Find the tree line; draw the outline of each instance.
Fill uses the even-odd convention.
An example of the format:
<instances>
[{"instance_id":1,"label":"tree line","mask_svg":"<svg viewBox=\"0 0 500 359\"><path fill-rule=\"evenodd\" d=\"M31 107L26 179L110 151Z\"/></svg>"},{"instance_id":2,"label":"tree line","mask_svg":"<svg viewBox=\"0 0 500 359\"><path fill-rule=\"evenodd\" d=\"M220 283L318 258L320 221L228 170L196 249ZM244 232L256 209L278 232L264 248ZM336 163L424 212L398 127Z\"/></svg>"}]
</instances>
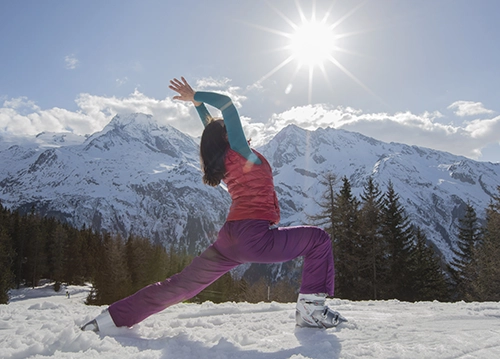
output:
<instances>
[{"instance_id":1,"label":"tree line","mask_svg":"<svg viewBox=\"0 0 500 359\"><path fill-rule=\"evenodd\" d=\"M41 279L49 279L54 282L54 290L59 291L62 285L81 285L91 282L92 288L87 298L87 303L97 305L110 304L131 294L149 284L163 280L179 272L190 263L193 257L184 252L153 243L148 239L132 235L125 239L120 236L107 233L96 233L88 228L76 229L51 217L41 217L33 212L23 215L16 211L11 211L0 205L0 304L8 303L9 289L24 286L36 287ZM249 283L243 279L237 279L228 273L190 300L197 303L210 300L216 303L227 301L241 301L256 302L268 300L283 301L294 301L296 286L284 281L272 284L263 278L255 283Z\"/></svg>"},{"instance_id":2,"label":"tree line","mask_svg":"<svg viewBox=\"0 0 500 359\"><path fill-rule=\"evenodd\" d=\"M355 300L366 300L397 299L407 301L439 300L443 301L456 300L482 301L500 299L500 195L494 196L487 210L486 224L481 226L473 207L468 203L465 217L459 220L458 237L458 249L454 251L454 257L449 266L437 256L422 230L411 223L391 181L387 184L387 190L383 193L373 179L369 177L359 199L353 195L350 182L345 176L339 181L335 174L326 172L320 182L325 189L318 204L321 210L318 215L310 217L313 223L321 226L330 234L335 259L336 277L335 288L337 297Z\"/></svg>"},{"instance_id":3,"label":"tree line","mask_svg":"<svg viewBox=\"0 0 500 359\"><path fill-rule=\"evenodd\" d=\"M422 231L411 223L392 184L388 184L386 191L382 192L372 178L368 180L359 199L353 196L348 178L344 177L339 182L335 175L327 172L320 181L325 190L318 204L320 214L309 217L313 223L324 228L331 236L336 268L335 297L354 300L398 299L408 301L438 300L442 301L457 300L479 301L500 300L500 185L486 212L486 219L482 222L477 218L474 208L468 203L465 215L459 222L457 244L453 260L449 265L438 257ZM107 233L96 233L88 228L76 229L53 218L39 216L33 212L23 215L0 206L0 303L7 303L9 290L23 285L35 287L41 279L51 279L57 292L63 284L76 285L92 283L92 289L87 299L88 304L109 304L131 294L149 284L163 280L180 271L192 260L192 256L133 235L125 239L120 236ZM270 300L285 302L295 301L300 283L291 283L285 279L275 283L264 277L252 283L228 273L190 300L196 302L210 300L216 303L226 301L239 301L256 302Z\"/></svg>"}]
</instances>

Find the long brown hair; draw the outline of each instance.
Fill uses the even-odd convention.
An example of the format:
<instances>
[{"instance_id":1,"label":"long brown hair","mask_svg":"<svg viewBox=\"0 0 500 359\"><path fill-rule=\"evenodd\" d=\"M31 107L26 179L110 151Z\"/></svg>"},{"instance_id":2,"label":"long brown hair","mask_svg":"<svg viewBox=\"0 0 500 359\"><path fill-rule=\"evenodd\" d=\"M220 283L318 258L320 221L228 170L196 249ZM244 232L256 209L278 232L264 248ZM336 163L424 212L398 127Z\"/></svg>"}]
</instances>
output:
<instances>
[{"instance_id":1,"label":"long brown hair","mask_svg":"<svg viewBox=\"0 0 500 359\"><path fill-rule=\"evenodd\" d=\"M227 137L227 132L223 120L211 120L202 133L200 145L200 153L201 165L203 173L203 183L216 187L221 181L224 177L226 172L224 161L226 152L229 147L229 143Z\"/></svg>"}]
</instances>

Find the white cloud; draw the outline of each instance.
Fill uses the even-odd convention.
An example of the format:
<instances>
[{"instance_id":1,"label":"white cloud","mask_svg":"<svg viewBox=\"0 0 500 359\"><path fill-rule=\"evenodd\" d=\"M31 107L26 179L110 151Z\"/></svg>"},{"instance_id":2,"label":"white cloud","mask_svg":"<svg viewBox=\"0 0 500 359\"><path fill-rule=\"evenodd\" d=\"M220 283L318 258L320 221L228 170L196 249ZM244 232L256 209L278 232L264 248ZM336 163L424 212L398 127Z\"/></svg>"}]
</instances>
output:
<instances>
[{"instance_id":1,"label":"white cloud","mask_svg":"<svg viewBox=\"0 0 500 359\"><path fill-rule=\"evenodd\" d=\"M91 134L102 129L115 115L139 112L153 115L159 124L169 124L188 134L199 136L203 128L201 122L197 118L196 111L190 104L174 101L170 98L159 100L147 97L136 89L133 93L124 98L97 96L84 93L79 95L75 101L78 107L77 111L71 111L55 107L50 109L42 109L33 102L24 97L5 100L0 110L0 132L4 137L8 135L25 136L32 136L42 132L71 132L78 135Z\"/></svg>"},{"instance_id":2,"label":"white cloud","mask_svg":"<svg viewBox=\"0 0 500 359\"><path fill-rule=\"evenodd\" d=\"M33 102L23 97L5 101L3 105L0 109L0 128L2 133L20 136L25 135L35 135L43 131L60 132L73 131L75 127L78 128L81 123L87 123L88 118L85 114L71 111L55 107L47 110L42 110Z\"/></svg>"},{"instance_id":3,"label":"white cloud","mask_svg":"<svg viewBox=\"0 0 500 359\"><path fill-rule=\"evenodd\" d=\"M70 54L70 55L65 56L65 65L66 69L72 70L74 69L78 66L79 62L79 61L74 54Z\"/></svg>"},{"instance_id":4,"label":"white cloud","mask_svg":"<svg viewBox=\"0 0 500 359\"><path fill-rule=\"evenodd\" d=\"M313 130L320 127L330 127L352 131L386 142L395 142L431 148L477 159L481 157L481 150L489 144L500 142L500 116L485 120L477 120L459 125L439 123L435 120L444 117L440 112L426 112L420 115L409 112L402 112L393 114L381 113L364 114L362 111L349 108L338 107L334 108L324 105L311 105L300 107L295 107L282 113L273 115L270 121L255 133L265 133L267 138L258 137L254 143L262 144L289 124L294 124L306 129Z\"/></svg>"},{"instance_id":5,"label":"white cloud","mask_svg":"<svg viewBox=\"0 0 500 359\"><path fill-rule=\"evenodd\" d=\"M475 120L467 123L465 129L470 134L472 138L481 140L489 143L500 142L499 138L500 130L500 116L497 116L491 119Z\"/></svg>"},{"instance_id":6,"label":"white cloud","mask_svg":"<svg viewBox=\"0 0 500 359\"><path fill-rule=\"evenodd\" d=\"M3 104L3 108L8 108L13 109L17 111L35 111L39 109L37 105L26 97L22 97L11 99L5 99L4 103Z\"/></svg>"},{"instance_id":7,"label":"white cloud","mask_svg":"<svg viewBox=\"0 0 500 359\"><path fill-rule=\"evenodd\" d=\"M258 123L242 115L242 123L248 137L252 139L252 146L258 146L264 144L287 125L292 124L310 130L329 127L358 132L385 142L396 142L432 148L474 158L480 158L482 148L500 142L500 116L454 124L444 124L438 120L444 116L438 112L428 112L416 114L410 112L386 113L364 113L360 110L347 107L333 107L325 105L310 105L294 108L272 116L266 123ZM86 93L80 94L75 101L78 107L75 112L60 108L42 109L32 101L24 97L5 100L0 108L0 137L4 138L9 135L23 135L32 136L44 131L49 132L69 132L79 135L91 134L102 129L116 114L124 114L139 112L153 115L159 124L169 124L194 137L200 136L203 128L192 105L188 103L172 100L173 93L167 98L160 100L148 97L136 89L133 93L125 97L111 97L97 96ZM236 105L240 107L246 97L237 94L241 91L236 87L227 89L226 83L226 93L232 97ZM211 109L212 114L218 115ZM211 86L217 84L212 81Z\"/></svg>"},{"instance_id":8,"label":"white cloud","mask_svg":"<svg viewBox=\"0 0 500 359\"><path fill-rule=\"evenodd\" d=\"M493 114L494 111L485 108L481 102L465 101L456 101L447 108L449 109L453 109L455 114L461 117L470 116L474 116L484 114Z\"/></svg>"},{"instance_id":9,"label":"white cloud","mask_svg":"<svg viewBox=\"0 0 500 359\"><path fill-rule=\"evenodd\" d=\"M92 118L97 128L101 128L107 124L115 114L125 114L139 112L153 115L156 120L161 124L169 124L188 134L195 136L200 135L202 128L202 124L196 117L196 111L191 104L175 101L168 97L162 100L147 97L136 89L132 94L124 98L95 96L88 94L80 94L76 101L81 112L86 114Z\"/></svg>"},{"instance_id":10,"label":"white cloud","mask_svg":"<svg viewBox=\"0 0 500 359\"><path fill-rule=\"evenodd\" d=\"M220 78L206 77L196 81L196 89L200 90L204 89L205 90L211 89L212 90L217 90L227 88L231 80L227 78Z\"/></svg>"}]
</instances>

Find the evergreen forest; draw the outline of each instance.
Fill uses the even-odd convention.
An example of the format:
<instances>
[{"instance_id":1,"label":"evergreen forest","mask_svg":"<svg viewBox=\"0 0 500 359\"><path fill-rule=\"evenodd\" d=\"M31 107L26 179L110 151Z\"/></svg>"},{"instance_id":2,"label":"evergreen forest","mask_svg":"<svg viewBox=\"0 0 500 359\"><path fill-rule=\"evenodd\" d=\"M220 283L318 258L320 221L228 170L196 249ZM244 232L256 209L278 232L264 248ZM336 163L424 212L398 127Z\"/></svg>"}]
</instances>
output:
<instances>
[{"instance_id":1,"label":"evergreen forest","mask_svg":"<svg viewBox=\"0 0 500 359\"><path fill-rule=\"evenodd\" d=\"M448 264L439 257L421 229L413 225L406 214L391 182L383 192L371 177L367 180L359 199L353 196L349 179L345 177L339 179L334 173L323 173L320 183L324 189L322 197L317 203L320 209L318 214L310 217L312 222L326 230L331 236L335 262L335 297L356 300L379 300L396 299L404 301L456 301L460 300L473 301L500 301L500 185L486 210L486 219L482 221L477 217L474 208L468 203L463 217L459 219L457 244L459 248L453 252L453 260Z\"/></svg>"},{"instance_id":2,"label":"evergreen forest","mask_svg":"<svg viewBox=\"0 0 500 359\"><path fill-rule=\"evenodd\" d=\"M395 299L406 301L457 301L500 301L500 187L486 210L486 219L480 220L472 206L468 204L464 215L459 222L457 244L452 263L447 264L438 257L422 231L411 223L391 183L383 191L370 177L359 199L352 195L350 182L345 176L339 180L333 173L324 173L321 182L325 192L318 200L319 214L310 217L311 224L320 226L331 235L335 262L335 297L353 300L372 300ZM43 278L54 282L54 291L60 291L63 285L80 285L91 283L92 289L87 299L88 304L109 304L133 293L147 285L163 280L182 270L193 258L189 255L136 236L125 238L110 233L96 233L88 228L76 229L51 217L41 217L33 212L23 215L0 206L0 304L9 303L9 289L25 286L36 287ZM252 303L263 301L295 302L300 283L292 283L288 280L272 281L267 277L251 283L227 273L191 300L195 302L211 301L215 303L227 301L246 301Z\"/></svg>"}]
</instances>

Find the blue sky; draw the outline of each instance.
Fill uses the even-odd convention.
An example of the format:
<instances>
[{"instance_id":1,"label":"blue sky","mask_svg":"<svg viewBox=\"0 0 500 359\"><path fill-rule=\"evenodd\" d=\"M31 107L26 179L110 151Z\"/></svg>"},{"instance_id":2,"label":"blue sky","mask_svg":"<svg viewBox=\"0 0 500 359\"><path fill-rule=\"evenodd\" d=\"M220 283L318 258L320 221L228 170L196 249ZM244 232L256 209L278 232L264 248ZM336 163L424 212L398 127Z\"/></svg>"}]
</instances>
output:
<instances>
[{"instance_id":1,"label":"blue sky","mask_svg":"<svg viewBox=\"0 0 500 359\"><path fill-rule=\"evenodd\" d=\"M358 132L388 142L393 141L443 150L483 161L500 162L500 49L498 45L500 2L493 0L353 0L321 1L290 0L134 1L127 0L85 1L35 1L19 0L0 2L0 137L5 144L14 136L32 136L42 131L67 131L82 135L100 130L116 114L139 111L153 114L159 123L169 123L196 137L202 130L192 108L170 99L174 94L168 88L168 81L173 77L185 76L197 89L221 91L231 95L239 108L248 135L258 144L291 122L308 129L329 126ZM325 58L310 67L306 63L299 67L301 57L289 48L294 35L306 23L322 23L326 26L334 44Z\"/></svg>"}]
</instances>

